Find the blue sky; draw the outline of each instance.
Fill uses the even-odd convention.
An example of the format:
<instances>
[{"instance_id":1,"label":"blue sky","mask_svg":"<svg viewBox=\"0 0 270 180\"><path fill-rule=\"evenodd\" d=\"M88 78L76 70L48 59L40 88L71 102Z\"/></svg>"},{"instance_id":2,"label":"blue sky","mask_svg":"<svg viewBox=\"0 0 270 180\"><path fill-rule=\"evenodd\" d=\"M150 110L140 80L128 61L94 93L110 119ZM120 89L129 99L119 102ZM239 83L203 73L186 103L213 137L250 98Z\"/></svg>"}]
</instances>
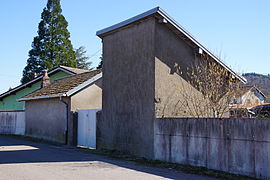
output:
<instances>
[{"instance_id":1,"label":"blue sky","mask_svg":"<svg viewBox=\"0 0 270 180\"><path fill-rule=\"evenodd\" d=\"M205 46L209 49L218 54L220 53L225 62L238 72L255 72L265 74L270 74L270 60L269 56L270 50L270 12L270 0L228 0L224 1L210 0L198 1L200 0L146 0L126 1L118 0L112 1L72 0L62 0L62 4L63 14L69 23L68 28L71 34L71 40L74 47L85 46L88 54L90 56L94 66L98 65L101 52L101 40L95 35L96 31L114 24L153 8L159 6L183 26ZM37 27L40 20L41 13L48 0L11 0L1 2L0 11L0 47L1 51L0 58L0 94L10 88L20 84L21 75L26 62L33 38L37 33Z\"/></svg>"}]
</instances>

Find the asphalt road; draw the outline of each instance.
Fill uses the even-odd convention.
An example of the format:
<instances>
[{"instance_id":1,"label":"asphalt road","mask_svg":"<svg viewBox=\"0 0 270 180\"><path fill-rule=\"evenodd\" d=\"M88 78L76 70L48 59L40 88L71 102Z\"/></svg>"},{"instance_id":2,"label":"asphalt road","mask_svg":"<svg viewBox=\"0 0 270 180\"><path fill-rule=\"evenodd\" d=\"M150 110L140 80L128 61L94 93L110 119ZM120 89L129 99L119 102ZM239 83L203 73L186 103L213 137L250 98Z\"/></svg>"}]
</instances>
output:
<instances>
[{"instance_id":1,"label":"asphalt road","mask_svg":"<svg viewBox=\"0 0 270 180\"><path fill-rule=\"evenodd\" d=\"M103 156L91 154L74 149L32 142L4 136L0 136L0 180L57 180L63 179L67 180L74 179L100 179L104 180L109 179L123 180L134 179L134 180L141 179L172 179L195 180L209 180L214 178L184 173L170 169L149 167L144 166L131 162L122 161L113 159Z\"/></svg>"}]
</instances>

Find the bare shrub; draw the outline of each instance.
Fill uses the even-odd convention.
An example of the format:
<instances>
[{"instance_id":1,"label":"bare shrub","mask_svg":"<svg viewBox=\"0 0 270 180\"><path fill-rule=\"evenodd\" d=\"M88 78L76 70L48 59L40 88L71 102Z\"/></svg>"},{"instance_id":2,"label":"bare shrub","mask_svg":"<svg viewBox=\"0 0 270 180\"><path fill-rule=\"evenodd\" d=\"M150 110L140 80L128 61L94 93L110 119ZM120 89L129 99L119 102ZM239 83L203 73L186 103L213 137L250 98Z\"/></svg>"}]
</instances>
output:
<instances>
[{"instance_id":1,"label":"bare shrub","mask_svg":"<svg viewBox=\"0 0 270 180\"><path fill-rule=\"evenodd\" d=\"M222 66L216 62L210 61L201 61L192 67L194 68L188 69L183 72L178 65L175 65L177 69L177 73L181 76L185 76L188 77L175 87L177 90L178 101L175 105L175 111L179 113L179 112L184 111L180 114L184 114L186 117L209 118L216 118L229 117L230 105L234 100L238 98L240 83L240 81L235 77L226 69ZM187 83L191 85L186 85L184 81L189 82Z\"/></svg>"}]
</instances>

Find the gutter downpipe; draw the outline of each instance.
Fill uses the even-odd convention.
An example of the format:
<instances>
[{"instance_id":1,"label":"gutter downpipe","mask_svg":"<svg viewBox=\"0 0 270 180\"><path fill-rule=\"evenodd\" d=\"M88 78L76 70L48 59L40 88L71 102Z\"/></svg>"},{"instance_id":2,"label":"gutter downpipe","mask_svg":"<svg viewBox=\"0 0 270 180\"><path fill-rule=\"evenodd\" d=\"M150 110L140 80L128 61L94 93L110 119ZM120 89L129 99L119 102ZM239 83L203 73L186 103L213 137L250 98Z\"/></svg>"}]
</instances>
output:
<instances>
[{"instance_id":1,"label":"gutter downpipe","mask_svg":"<svg viewBox=\"0 0 270 180\"><path fill-rule=\"evenodd\" d=\"M68 114L69 116L69 111L68 106L69 106L67 102L65 102L62 98L64 95L66 97L68 95L64 94L61 96L60 97L60 101L65 104L66 108L66 120L65 135L65 144L68 145L68 131L69 125L68 118L69 120L68 116L69 118Z\"/></svg>"}]
</instances>

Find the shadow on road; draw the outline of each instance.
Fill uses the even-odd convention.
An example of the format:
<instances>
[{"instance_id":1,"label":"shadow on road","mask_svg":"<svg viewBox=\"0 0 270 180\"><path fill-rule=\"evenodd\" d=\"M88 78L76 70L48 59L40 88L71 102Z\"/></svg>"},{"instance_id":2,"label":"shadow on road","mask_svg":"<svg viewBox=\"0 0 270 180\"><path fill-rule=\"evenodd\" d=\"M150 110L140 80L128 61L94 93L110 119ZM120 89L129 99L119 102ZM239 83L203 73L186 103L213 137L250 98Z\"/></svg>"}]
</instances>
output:
<instances>
[{"instance_id":1,"label":"shadow on road","mask_svg":"<svg viewBox=\"0 0 270 180\"><path fill-rule=\"evenodd\" d=\"M136 163L117 160L109 158L104 156L87 153L64 147L44 144L32 142L11 137L0 136L0 164L29 163L38 163L61 162L87 162L96 161L134 170L155 175L166 178L175 179L179 179L179 175L184 179L212 179L212 178L195 175L185 174L174 170L137 165Z\"/></svg>"}]
</instances>

